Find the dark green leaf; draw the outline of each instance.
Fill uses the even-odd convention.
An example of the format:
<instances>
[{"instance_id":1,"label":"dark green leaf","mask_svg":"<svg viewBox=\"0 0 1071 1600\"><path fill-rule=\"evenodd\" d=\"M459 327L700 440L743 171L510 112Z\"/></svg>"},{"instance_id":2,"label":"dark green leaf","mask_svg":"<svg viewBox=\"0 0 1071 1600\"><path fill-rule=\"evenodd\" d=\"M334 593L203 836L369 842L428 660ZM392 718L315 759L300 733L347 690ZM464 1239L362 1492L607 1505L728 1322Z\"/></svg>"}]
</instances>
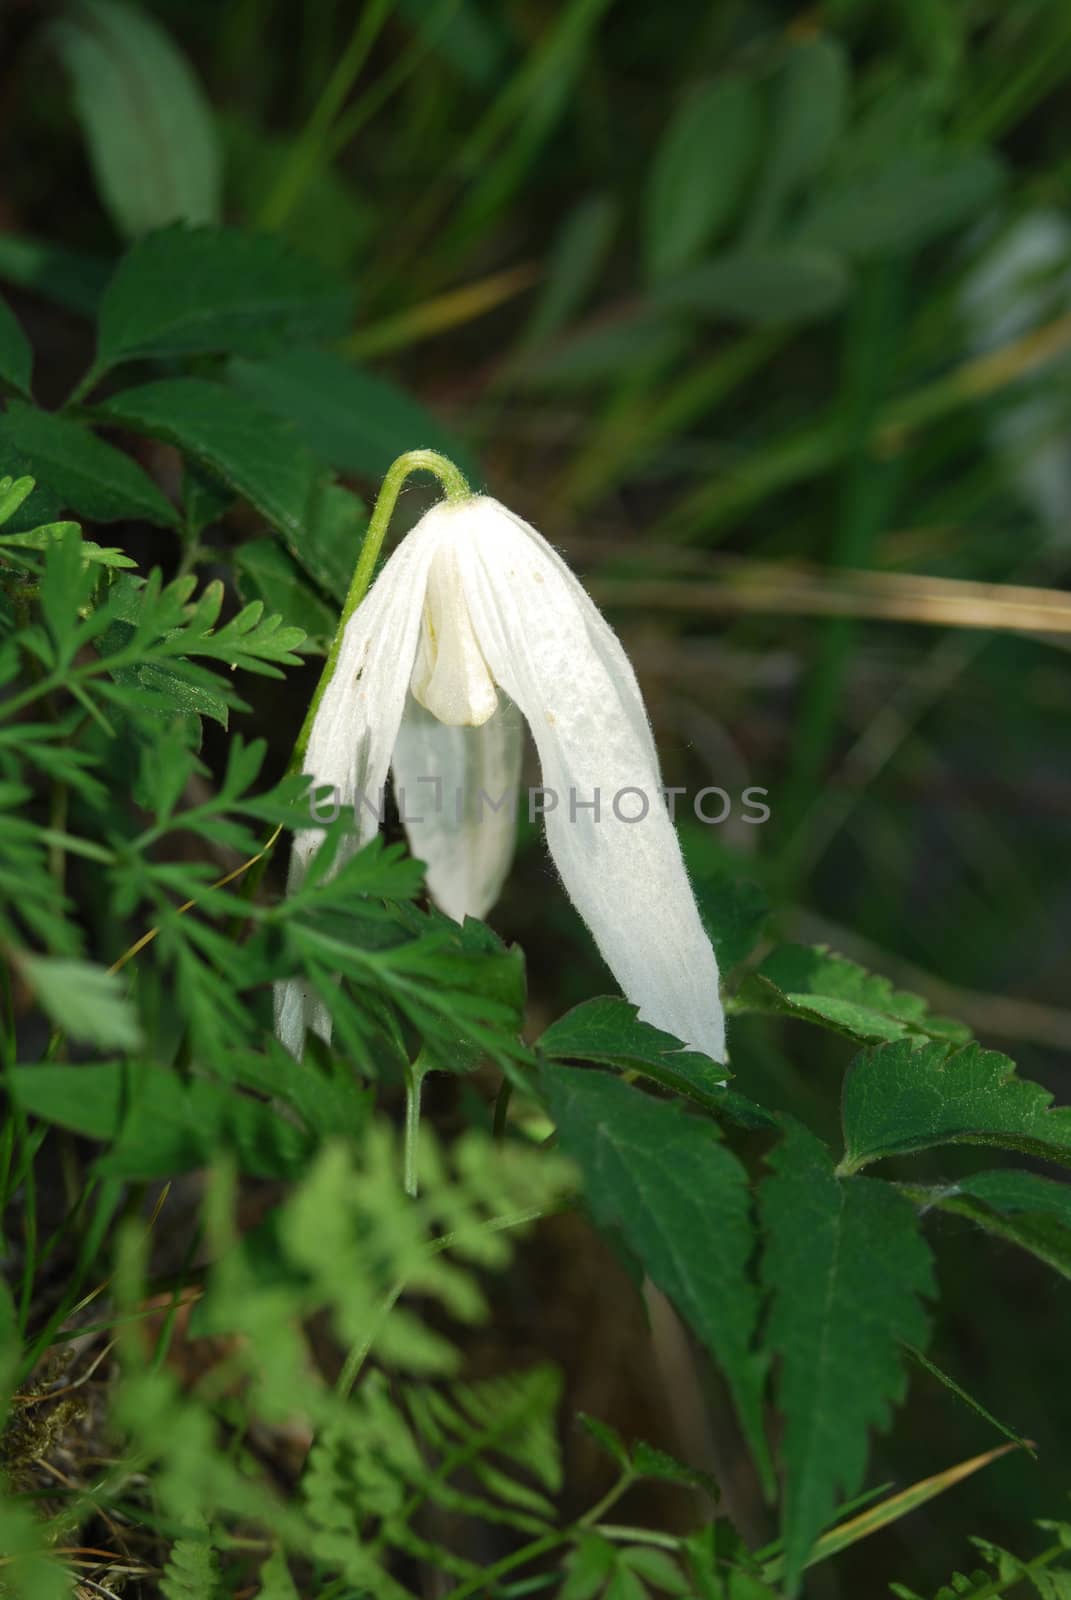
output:
<instances>
[{"instance_id":1,"label":"dark green leaf","mask_svg":"<svg viewBox=\"0 0 1071 1600\"><path fill-rule=\"evenodd\" d=\"M1012 1242L1038 1257L1065 1277L1071 1278L1071 1185L1019 1170L997 1170L974 1175L952 1184L937 1187L903 1186L912 1199L927 1211L933 1207L965 1217L990 1234Z\"/></svg>"},{"instance_id":2,"label":"dark green leaf","mask_svg":"<svg viewBox=\"0 0 1071 1600\"><path fill-rule=\"evenodd\" d=\"M1051 1179L1029 1172L1011 1169L1005 1169L979 1173L959 1181L954 1187L954 1192L975 1197L991 1208L1005 1214L1030 1213L1047 1213L1071 1229L1071 1183Z\"/></svg>"},{"instance_id":3,"label":"dark green leaf","mask_svg":"<svg viewBox=\"0 0 1071 1600\"><path fill-rule=\"evenodd\" d=\"M187 459L183 481L182 507L188 534L196 540L209 527L220 521L236 499L233 490L195 460Z\"/></svg>"},{"instance_id":4,"label":"dark green leaf","mask_svg":"<svg viewBox=\"0 0 1071 1600\"><path fill-rule=\"evenodd\" d=\"M908 992L894 990L890 982L823 948L788 944L776 948L755 971L747 974L734 1000L732 1009L797 1017L829 1028L861 1042L883 1042L911 1036L961 1042L970 1036L966 1026L930 1014L923 998Z\"/></svg>"},{"instance_id":5,"label":"dark green leaf","mask_svg":"<svg viewBox=\"0 0 1071 1600\"><path fill-rule=\"evenodd\" d=\"M324 1139L332 1137L358 1137L366 1125L372 1103L371 1094L352 1073L348 1062L331 1059L324 1071L307 1058L300 1072L295 1072L293 1059L276 1040L269 1038L262 1053L237 1050L229 1051L215 1066L219 1077L292 1105L311 1130Z\"/></svg>"},{"instance_id":6,"label":"dark green leaf","mask_svg":"<svg viewBox=\"0 0 1071 1600\"><path fill-rule=\"evenodd\" d=\"M845 122L850 84L848 60L841 44L829 37L820 37L791 44L779 75L773 87L769 137L747 233L748 242L764 241L778 222L786 204L799 188L817 175L829 159Z\"/></svg>"},{"instance_id":7,"label":"dark green leaf","mask_svg":"<svg viewBox=\"0 0 1071 1600\"><path fill-rule=\"evenodd\" d=\"M719 1490L715 1479L708 1473L684 1465L666 1451L652 1446L643 1441L637 1441L633 1448L632 1461L633 1470L639 1477L699 1489L716 1500L719 1496Z\"/></svg>"},{"instance_id":8,"label":"dark green leaf","mask_svg":"<svg viewBox=\"0 0 1071 1600\"><path fill-rule=\"evenodd\" d=\"M831 250L855 258L914 250L977 216L995 198L1004 172L998 162L989 154L951 151L902 158L883 171L824 185L794 236L799 244L821 250Z\"/></svg>"},{"instance_id":9,"label":"dark green leaf","mask_svg":"<svg viewBox=\"0 0 1071 1600\"><path fill-rule=\"evenodd\" d=\"M295 546L300 544L315 496L323 479L321 470L290 429L276 419L262 413L222 385L198 378L177 378L143 385L112 397L94 410L98 418L171 443L211 470L254 505Z\"/></svg>"},{"instance_id":10,"label":"dark green leaf","mask_svg":"<svg viewBox=\"0 0 1071 1600\"><path fill-rule=\"evenodd\" d=\"M281 613L286 621L300 626L313 641L330 641L337 627L338 614L335 608L326 604L303 580L295 562L273 539L265 538L246 542L235 551L234 559L238 588L244 600L261 600L268 611Z\"/></svg>"},{"instance_id":11,"label":"dark green leaf","mask_svg":"<svg viewBox=\"0 0 1071 1600\"><path fill-rule=\"evenodd\" d=\"M237 702L235 695L226 696L202 675L193 680L168 666L157 662L140 662L114 668L111 674L114 682L137 686L142 693L139 697L140 708L170 719L176 714L206 716L227 728L229 704ZM109 609L115 619L101 634L96 648L104 655L114 655L128 645L133 636L144 602L144 586L140 580L124 579L113 585L109 595Z\"/></svg>"},{"instance_id":12,"label":"dark green leaf","mask_svg":"<svg viewBox=\"0 0 1071 1600\"><path fill-rule=\"evenodd\" d=\"M218 1149L233 1149L244 1171L261 1177L295 1175L307 1161L312 1147L305 1132L280 1118L265 1102L242 1096L226 1087L202 1078L186 1083L174 1073L115 1061L79 1066L37 1065L15 1067L11 1079L14 1095L27 1111L59 1126L100 1141L115 1141L97 1168L109 1176L131 1180L163 1178L206 1164Z\"/></svg>"},{"instance_id":13,"label":"dark green leaf","mask_svg":"<svg viewBox=\"0 0 1071 1600\"><path fill-rule=\"evenodd\" d=\"M887 1425L890 1406L904 1391L900 1344L924 1345L927 1323L918 1297L933 1292L931 1260L912 1206L890 1186L865 1178L837 1179L827 1148L798 1124L789 1124L784 1141L771 1158L775 1173L761 1187L762 1214L768 1237L762 1272L773 1299L766 1339L782 1360L778 1401L786 1422L783 1449L786 1479L782 1519L786 1590L794 1595L814 1539L829 1521L839 1498L856 1492L865 1468L869 1427Z\"/></svg>"},{"instance_id":14,"label":"dark green leaf","mask_svg":"<svg viewBox=\"0 0 1071 1600\"><path fill-rule=\"evenodd\" d=\"M850 284L844 265L832 252L795 247L739 250L712 260L666 282L656 293L657 302L668 310L762 326L811 321L828 315L843 302Z\"/></svg>"},{"instance_id":15,"label":"dark green leaf","mask_svg":"<svg viewBox=\"0 0 1071 1600\"><path fill-rule=\"evenodd\" d=\"M685 1579L679 1566L667 1552L646 1546L638 1545L622 1551L620 1558L630 1572L641 1577L649 1587L648 1593L653 1592L688 1596L691 1592L691 1586Z\"/></svg>"},{"instance_id":16,"label":"dark green leaf","mask_svg":"<svg viewBox=\"0 0 1071 1600\"><path fill-rule=\"evenodd\" d=\"M30 390L33 356L32 350L19 322L5 300L0 297L0 384L28 398Z\"/></svg>"},{"instance_id":17,"label":"dark green leaf","mask_svg":"<svg viewBox=\"0 0 1071 1600\"><path fill-rule=\"evenodd\" d=\"M618 997L605 997L584 1002L551 1025L538 1040L539 1047L550 1059L590 1061L639 1072L670 1089L712 1109L720 1110L727 1068L698 1052L686 1051L679 1040L639 1019L636 1006Z\"/></svg>"},{"instance_id":18,"label":"dark green leaf","mask_svg":"<svg viewBox=\"0 0 1071 1600\"><path fill-rule=\"evenodd\" d=\"M103 967L90 962L54 957L26 957L20 963L24 976L53 1024L71 1038L104 1049L131 1050L139 1044L140 1033L136 1014L126 994L124 981Z\"/></svg>"},{"instance_id":19,"label":"dark green leaf","mask_svg":"<svg viewBox=\"0 0 1071 1600\"><path fill-rule=\"evenodd\" d=\"M761 1410L764 1368L750 1348L758 1311L757 1292L747 1270L753 1244L747 1176L737 1159L718 1141L712 1122L689 1114L678 1104L656 1100L608 1074L547 1064L543 1080L564 1153L574 1159L584 1175L587 1199L597 1224L619 1234L719 1363L727 1378L751 1448L763 1470L768 1459Z\"/></svg>"},{"instance_id":20,"label":"dark green leaf","mask_svg":"<svg viewBox=\"0 0 1071 1600\"><path fill-rule=\"evenodd\" d=\"M492 86L508 51L510 27L506 15L480 6L473 0L455 0L447 7L429 7L425 0L398 0L398 10L417 32L418 37L468 82L485 89Z\"/></svg>"},{"instance_id":21,"label":"dark green leaf","mask_svg":"<svg viewBox=\"0 0 1071 1600\"><path fill-rule=\"evenodd\" d=\"M228 368L231 382L257 405L293 424L300 438L320 458L341 471L378 479L401 453L417 447L441 450L478 483L478 473L457 440L419 403L398 386L325 350L288 348L258 361L235 359Z\"/></svg>"},{"instance_id":22,"label":"dark green leaf","mask_svg":"<svg viewBox=\"0 0 1071 1600\"><path fill-rule=\"evenodd\" d=\"M350 490L334 482L323 482L314 496L309 521L300 542L287 541L290 553L306 573L327 594L341 605L347 594L367 528L368 512L364 502Z\"/></svg>"},{"instance_id":23,"label":"dark green leaf","mask_svg":"<svg viewBox=\"0 0 1071 1600\"><path fill-rule=\"evenodd\" d=\"M50 30L51 40L73 82L76 106L87 140L99 194L120 231L131 237L176 221L203 223L219 221L221 164L212 111L187 62L164 31L145 10L110 0L72 0Z\"/></svg>"},{"instance_id":24,"label":"dark green leaf","mask_svg":"<svg viewBox=\"0 0 1071 1600\"><path fill-rule=\"evenodd\" d=\"M630 1463L629 1452L617 1431L610 1424L580 1411L577 1418L585 1430L599 1443L619 1468L627 1469Z\"/></svg>"},{"instance_id":25,"label":"dark green leaf","mask_svg":"<svg viewBox=\"0 0 1071 1600\"><path fill-rule=\"evenodd\" d=\"M114 262L105 257L68 251L52 243L13 234L0 234L0 278L32 291L57 304L86 316L95 314L114 268Z\"/></svg>"},{"instance_id":26,"label":"dark green leaf","mask_svg":"<svg viewBox=\"0 0 1071 1600\"><path fill-rule=\"evenodd\" d=\"M695 261L730 220L757 155L761 131L762 111L759 90L750 80L726 75L694 93L680 106L659 143L650 177L645 218L645 245L649 274L657 280Z\"/></svg>"},{"instance_id":27,"label":"dark green leaf","mask_svg":"<svg viewBox=\"0 0 1071 1600\"><path fill-rule=\"evenodd\" d=\"M845 1081L842 1108L845 1148L842 1171L855 1171L872 1161L948 1143L990 1144L1017 1149L1071 1166L1071 1107L1052 1107L1053 1095L1039 1084L1016 1077L1014 1064L1007 1056L970 1044L952 1053L936 1042L915 1049L908 1040L860 1053L852 1062Z\"/></svg>"},{"instance_id":28,"label":"dark green leaf","mask_svg":"<svg viewBox=\"0 0 1071 1600\"><path fill-rule=\"evenodd\" d=\"M754 949L769 914L770 906L766 893L757 883L737 877L729 870L705 871L698 869L693 875L694 887L701 918L715 948L723 979Z\"/></svg>"},{"instance_id":29,"label":"dark green leaf","mask_svg":"<svg viewBox=\"0 0 1071 1600\"><path fill-rule=\"evenodd\" d=\"M547 263L545 279L520 341L524 350L534 349L555 336L584 303L608 255L620 217L619 207L610 196L598 194L580 202L568 215L556 237Z\"/></svg>"},{"instance_id":30,"label":"dark green leaf","mask_svg":"<svg viewBox=\"0 0 1071 1600\"><path fill-rule=\"evenodd\" d=\"M28 462L31 473L59 504L94 522L139 519L170 526L178 523L177 513L153 482L131 458L102 441L83 426L65 417L46 412L14 400L0 419L0 452L9 445Z\"/></svg>"},{"instance_id":31,"label":"dark green leaf","mask_svg":"<svg viewBox=\"0 0 1071 1600\"><path fill-rule=\"evenodd\" d=\"M222 229L189 229L180 225L149 235L135 245L119 264L101 305L96 372L100 373L122 361L143 357L186 356L209 352L259 354L293 342L332 338L345 332L351 319L350 290L316 265L286 250L270 237Z\"/></svg>"}]
</instances>

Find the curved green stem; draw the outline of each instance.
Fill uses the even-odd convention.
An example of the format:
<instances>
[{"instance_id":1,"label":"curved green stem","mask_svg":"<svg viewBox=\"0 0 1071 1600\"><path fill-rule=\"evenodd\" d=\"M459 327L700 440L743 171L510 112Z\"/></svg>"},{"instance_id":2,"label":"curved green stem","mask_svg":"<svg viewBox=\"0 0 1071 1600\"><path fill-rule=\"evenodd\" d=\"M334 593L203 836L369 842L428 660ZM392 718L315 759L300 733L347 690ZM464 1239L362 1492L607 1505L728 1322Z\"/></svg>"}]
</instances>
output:
<instances>
[{"instance_id":1,"label":"curved green stem","mask_svg":"<svg viewBox=\"0 0 1071 1600\"><path fill-rule=\"evenodd\" d=\"M333 677L347 624L370 587L372 576L399 493L406 479L416 471L427 471L439 478L447 501L457 503L470 497L471 491L462 473L448 458L432 450L416 449L405 453L394 461L385 476L369 523L334 637L318 684L294 748L290 769L298 770L305 753L314 719L325 692Z\"/></svg>"}]
</instances>

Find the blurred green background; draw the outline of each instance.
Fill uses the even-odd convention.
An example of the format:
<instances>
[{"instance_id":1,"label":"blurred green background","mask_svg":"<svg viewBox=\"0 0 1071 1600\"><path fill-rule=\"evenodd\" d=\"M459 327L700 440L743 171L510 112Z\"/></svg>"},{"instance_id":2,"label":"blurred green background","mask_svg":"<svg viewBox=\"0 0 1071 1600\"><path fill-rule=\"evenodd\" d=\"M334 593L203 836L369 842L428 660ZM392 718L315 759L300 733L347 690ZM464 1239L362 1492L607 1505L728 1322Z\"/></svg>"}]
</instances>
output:
<instances>
[{"instance_id":1,"label":"blurred green background","mask_svg":"<svg viewBox=\"0 0 1071 1600\"><path fill-rule=\"evenodd\" d=\"M1068 620L1059 592L1025 601L962 583L1061 590L1071 569L1071 12L1066 0L840 0L804 8L747 0L370 0L362 6L323 0L165 0L128 11L93 0L62 6L9 0L0 20L0 277L38 352L36 398L59 405L92 353L86 312L126 239L176 218L274 231L354 285L357 317L330 373L283 362L231 374L308 435L366 501L395 453L429 443L461 457L478 481L558 543L601 600L638 666L670 784L723 786L736 802L723 826L681 825L690 862L710 905L725 870L761 885L780 935L828 944L926 995L1068 1100L1071 1033ZM1010 1458L814 1580L813 1594L881 1591L891 1575L924 1585L962 1559L969 1532L1020 1543L1029 1517L1060 1512L1071 1477L1070 1287L949 1218L936 1236L944 1296L933 1357L1042 1448L1039 1463ZM601 986L588 939L558 888L533 831L494 924L526 947L536 1014L545 1020ZM733 1068L746 1091L832 1124L848 1050L801 1026L741 1020L731 1035ZM994 1443L991 1429L920 1372L892 1441L879 1441L873 1475L907 1483ZM291 571L256 573L245 580L317 633L331 626L329 601ZM282 766L301 717L300 684L285 709L265 693L257 717ZM140 532L125 542L142 559L175 571L183 556L170 534ZM563 1352L572 1344L566 1264L544 1263ZM237 515L213 534L220 568L256 530ZM737 798L749 784L768 790L769 822L749 825ZM590 1375L571 1371L572 1399L589 1399Z\"/></svg>"}]
</instances>

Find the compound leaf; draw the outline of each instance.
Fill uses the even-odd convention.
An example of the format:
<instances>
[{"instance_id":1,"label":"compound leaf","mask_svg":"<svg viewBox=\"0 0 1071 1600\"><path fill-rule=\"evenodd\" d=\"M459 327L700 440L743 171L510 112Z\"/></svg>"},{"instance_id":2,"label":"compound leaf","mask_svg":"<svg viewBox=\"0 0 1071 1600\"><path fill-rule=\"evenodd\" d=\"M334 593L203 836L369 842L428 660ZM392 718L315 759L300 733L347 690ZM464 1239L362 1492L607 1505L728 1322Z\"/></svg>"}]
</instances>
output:
<instances>
[{"instance_id":1,"label":"compound leaf","mask_svg":"<svg viewBox=\"0 0 1071 1600\"><path fill-rule=\"evenodd\" d=\"M753 1242L747 1175L738 1160L719 1142L714 1125L671 1102L660 1101L607 1074L548 1064L544 1069L544 1082L564 1153L574 1159L584 1174L587 1198L597 1224L619 1234L711 1352L726 1375L750 1445L762 1468L768 1456L760 1412L764 1367L750 1348L758 1311L758 1294L748 1271Z\"/></svg>"},{"instance_id":2,"label":"compound leaf","mask_svg":"<svg viewBox=\"0 0 1071 1600\"><path fill-rule=\"evenodd\" d=\"M782 1517L786 1590L795 1593L814 1538L829 1523L839 1495L850 1496L858 1489L865 1468L868 1428L887 1424L890 1406L904 1390L900 1345L925 1343L926 1319L919 1297L933 1291L931 1258L911 1204L887 1184L867 1178L838 1179L826 1146L793 1122L771 1160L775 1173L760 1187L761 1209L767 1237L762 1273L773 1298L767 1340L781 1360L778 1401L785 1420L783 1452L786 1478Z\"/></svg>"}]
</instances>

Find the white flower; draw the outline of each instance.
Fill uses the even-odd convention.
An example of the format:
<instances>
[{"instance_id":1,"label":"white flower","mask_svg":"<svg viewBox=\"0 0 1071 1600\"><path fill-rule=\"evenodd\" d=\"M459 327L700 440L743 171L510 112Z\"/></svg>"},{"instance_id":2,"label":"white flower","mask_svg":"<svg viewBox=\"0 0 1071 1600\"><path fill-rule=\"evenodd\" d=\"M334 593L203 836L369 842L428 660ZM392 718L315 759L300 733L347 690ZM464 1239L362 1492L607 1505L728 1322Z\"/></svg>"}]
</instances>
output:
<instances>
[{"instance_id":1,"label":"white flower","mask_svg":"<svg viewBox=\"0 0 1071 1600\"><path fill-rule=\"evenodd\" d=\"M726 1054L716 958L700 920L663 795L656 750L635 675L617 638L573 574L539 534L492 498L476 497L435 505L404 539L345 628L336 667L313 720L303 769L358 811L360 844L376 832L378 801L391 768L412 851L426 863L429 891L453 919L485 915L499 894L513 851L523 718L531 728L543 774L548 844L562 881L625 995L646 1020L721 1061ZM281 1039L297 1055L307 1027L329 1029L324 1010L292 983L283 985L276 1016ZM295 835L290 881L299 881L322 836L311 829Z\"/></svg>"}]
</instances>

